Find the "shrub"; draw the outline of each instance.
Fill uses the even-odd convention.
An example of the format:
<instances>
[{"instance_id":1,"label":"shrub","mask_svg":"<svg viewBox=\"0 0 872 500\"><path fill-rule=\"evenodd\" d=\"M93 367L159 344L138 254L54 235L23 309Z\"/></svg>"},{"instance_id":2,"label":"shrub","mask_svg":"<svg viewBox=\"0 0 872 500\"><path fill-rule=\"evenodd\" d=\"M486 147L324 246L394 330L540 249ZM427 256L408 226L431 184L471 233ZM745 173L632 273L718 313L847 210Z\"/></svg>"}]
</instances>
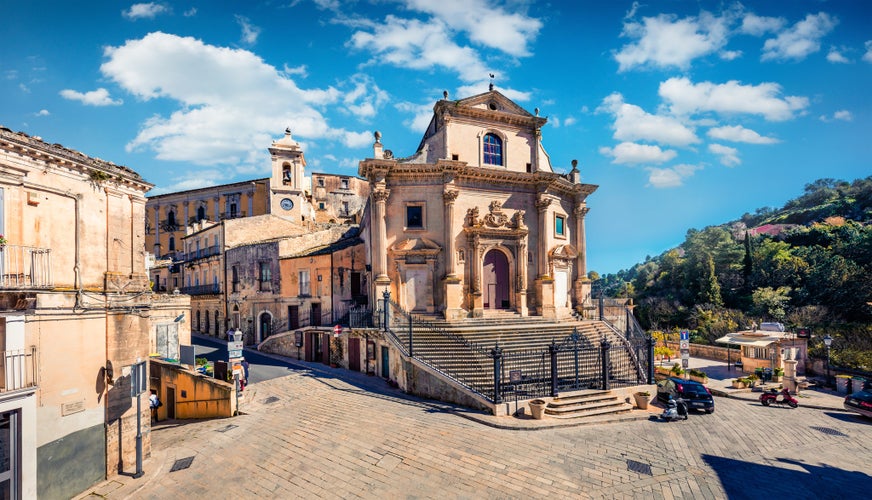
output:
<instances>
[{"instance_id":1,"label":"shrub","mask_svg":"<svg viewBox=\"0 0 872 500\"><path fill-rule=\"evenodd\" d=\"M689 371L690 375L703 378L707 378L707 374L704 372L700 370L694 369L690 369Z\"/></svg>"}]
</instances>

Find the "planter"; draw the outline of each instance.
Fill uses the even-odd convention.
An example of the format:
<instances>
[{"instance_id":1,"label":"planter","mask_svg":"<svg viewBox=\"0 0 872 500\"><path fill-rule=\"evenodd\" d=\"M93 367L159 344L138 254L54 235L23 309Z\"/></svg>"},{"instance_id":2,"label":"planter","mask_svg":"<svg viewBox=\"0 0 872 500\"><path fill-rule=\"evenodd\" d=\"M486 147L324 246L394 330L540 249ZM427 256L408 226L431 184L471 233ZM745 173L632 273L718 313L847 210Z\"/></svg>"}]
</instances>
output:
<instances>
[{"instance_id":1,"label":"planter","mask_svg":"<svg viewBox=\"0 0 872 500\"><path fill-rule=\"evenodd\" d=\"M639 409L648 409L650 395L641 393L634 393L634 397L636 405Z\"/></svg>"},{"instance_id":2,"label":"planter","mask_svg":"<svg viewBox=\"0 0 872 500\"><path fill-rule=\"evenodd\" d=\"M703 377L695 375L690 375L689 379L703 384L707 384L709 383L709 379L707 376Z\"/></svg>"},{"instance_id":3,"label":"planter","mask_svg":"<svg viewBox=\"0 0 872 500\"><path fill-rule=\"evenodd\" d=\"M528 404L531 410L531 414L534 419L543 419L545 409L547 405L546 401L539 399L535 399L528 402Z\"/></svg>"},{"instance_id":4,"label":"planter","mask_svg":"<svg viewBox=\"0 0 872 500\"><path fill-rule=\"evenodd\" d=\"M737 380L733 380L732 383L732 387L735 389L740 389L747 388L747 384L743 382L741 382Z\"/></svg>"}]
</instances>

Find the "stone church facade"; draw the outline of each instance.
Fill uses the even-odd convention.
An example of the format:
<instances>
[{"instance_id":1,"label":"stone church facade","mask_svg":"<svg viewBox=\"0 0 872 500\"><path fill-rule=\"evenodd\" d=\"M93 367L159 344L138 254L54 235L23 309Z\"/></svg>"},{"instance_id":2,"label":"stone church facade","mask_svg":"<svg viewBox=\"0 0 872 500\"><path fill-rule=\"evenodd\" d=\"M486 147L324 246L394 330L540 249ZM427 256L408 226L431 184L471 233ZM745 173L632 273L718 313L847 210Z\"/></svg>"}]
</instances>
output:
<instances>
[{"instance_id":1,"label":"stone church facade","mask_svg":"<svg viewBox=\"0 0 872 500\"><path fill-rule=\"evenodd\" d=\"M370 183L370 210L366 238L372 270L372 291L378 299L386 289L405 311L453 320L485 316L496 310L511 311L522 316L535 315L553 318L566 317L590 295L590 283L587 279L584 218L588 210L586 199L598 186L582 183L575 160L570 174L556 174L541 141L541 130L548 119L528 112L491 87L489 92L456 101L446 97L435 104L433 117L414 155L397 159L382 143L376 131L373 157L359 162L359 175Z\"/></svg>"}]
</instances>

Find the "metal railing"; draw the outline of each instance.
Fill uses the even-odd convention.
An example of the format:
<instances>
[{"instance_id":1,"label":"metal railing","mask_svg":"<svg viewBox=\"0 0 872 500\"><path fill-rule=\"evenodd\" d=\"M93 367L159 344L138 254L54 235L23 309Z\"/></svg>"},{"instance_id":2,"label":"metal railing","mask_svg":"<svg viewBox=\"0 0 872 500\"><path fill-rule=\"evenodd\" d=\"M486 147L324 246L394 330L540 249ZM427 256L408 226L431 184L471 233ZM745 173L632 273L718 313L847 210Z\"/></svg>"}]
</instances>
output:
<instances>
[{"instance_id":1,"label":"metal railing","mask_svg":"<svg viewBox=\"0 0 872 500\"><path fill-rule=\"evenodd\" d=\"M187 295L199 295L216 294L220 293L220 284L209 284L207 285L202 285L182 287L180 288L180 292Z\"/></svg>"},{"instance_id":2,"label":"metal railing","mask_svg":"<svg viewBox=\"0 0 872 500\"><path fill-rule=\"evenodd\" d=\"M554 341L545 349L516 350L506 351L499 344L489 349L413 316L404 310L385 293L384 298L378 300L377 325L404 355L412 357L470 390L495 403L499 403L511 398L525 399L535 397L556 396L562 391L589 389L609 390L613 388L653 383L653 340L640 329L629 311L627 320L628 330L626 335L607 322L602 321L606 326L601 340L596 342L575 330L560 343Z\"/></svg>"},{"instance_id":3,"label":"metal railing","mask_svg":"<svg viewBox=\"0 0 872 500\"><path fill-rule=\"evenodd\" d=\"M4 245L0 250L0 289L53 288L51 261L51 249L16 245Z\"/></svg>"},{"instance_id":4,"label":"metal railing","mask_svg":"<svg viewBox=\"0 0 872 500\"><path fill-rule=\"evenodd\" d=\"M213 245L208 247L196 250L185 254L185 260L189 262L196 259L204 258L214 256L220 253L219 245Z\"/></svg>"},{"instance_id":5,"label":"metal railing","mask_svg":"<svg viewBox=\"0 0 872 500\"><path fill-rule=\"evenodd\" d=\"M36 347L33 346L23 349L3 351L0 354L0 386L0 391L5 392L28 388L36 386Z\"/></svg>"}]
</instances>

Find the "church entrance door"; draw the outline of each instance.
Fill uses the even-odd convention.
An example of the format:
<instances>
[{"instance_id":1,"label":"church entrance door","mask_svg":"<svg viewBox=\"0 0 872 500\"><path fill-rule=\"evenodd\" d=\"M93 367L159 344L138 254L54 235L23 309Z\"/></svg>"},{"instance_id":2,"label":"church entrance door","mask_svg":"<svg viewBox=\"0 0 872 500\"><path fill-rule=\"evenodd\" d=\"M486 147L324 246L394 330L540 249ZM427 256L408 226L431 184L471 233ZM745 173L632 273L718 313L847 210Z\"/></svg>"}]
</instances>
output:
<instances>
[{"instance_id":1,"label":"church entrance door","mask_svg":"<svg viewBox=\"0 0 872 500\"><path fill-rule=\"evenodd\" d=\"M485 256L483 266L482 278L484 297L484 301L483 305L485 309L510 309L509 278L509 265L508 260L504 253L496 249L488 251Z\"/></svg>"}]
</instances>

